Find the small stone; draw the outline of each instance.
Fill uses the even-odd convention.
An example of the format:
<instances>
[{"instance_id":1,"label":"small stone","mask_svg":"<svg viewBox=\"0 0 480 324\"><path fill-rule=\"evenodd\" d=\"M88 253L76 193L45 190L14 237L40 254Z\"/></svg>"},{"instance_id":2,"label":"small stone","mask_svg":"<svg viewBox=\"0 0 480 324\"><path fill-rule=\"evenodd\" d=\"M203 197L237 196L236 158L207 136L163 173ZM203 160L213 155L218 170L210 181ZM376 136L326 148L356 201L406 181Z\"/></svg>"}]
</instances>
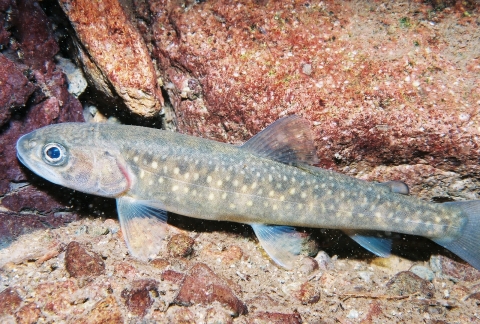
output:
<instances>
[{"instance_id":1,"label":"small stone","mask_svg":"<svg viewBox=\"0 0 480 324\"><path fill-rule=\"evenodd\" d=\"M125 299L125 303L129 311L134 314L141 317L145 316L146 313L153 303L153 300L151 296L151 291L153 295L158 296L158 292L157 288L158 284L157 281L150 279L144 280L137 280L133 282L130 289L124 289L120 295Z\"/></svg>"},{"instance_id":2,"label":"small stone","mask_svg":"<svg viewBox=\"0 0 480 324\"><path fill-rule=\"evenodd\" d=\"M315 271L318 270L319 266L316 260L310 257L305 257L300 260L300 264L298 270L301 273L305 275L309 275Z\"/></svg>"},{"instance_id":3,"label":"small stone","mask_svg":"<svg viewBox=\"0 0 480 324\"><path fill-rule=\"evenodd\" d=\"M316 262L317 261L319 269L322 270L333 270L334 268L334 264L332 260L326 252L322 251L320 251L315 258Z\"/></svg>"},{"instance_id":4,"label":"small stone","mask_svg":"<svg viewBox=\"0 0 480 324\"><path fill-rule=\"evenodd\" d=\"M312 73L312 65L310 64L303 64L302 67L302 72L307 75L311 75Z\"/></svg>"},{"instance_id":5,"label":"small stone","mask_svg":"<svg viewBox=\"0 0 480 324\"><path fill-rule=\"evenodd\" d=\"M161 258L156 258L149 263L156 268L162 270L166 268L170 265L170 262L168 260Z\"/></svg>"},{"instance_id":6,"label":"small stone","mask_svg":"<svg viewBox=\"0 0 480 324\"><path fill-rule=\"evenodd\" d=\"M477 305L480 305L480 292L476 292L476 293L471 294L464 300L473 299L474 299Z\"/></svg>"},{"instance_id":7,"label":"small stone","mask_svg":"<svg viewBox=\"0 0 480 324\"><path fill-rule=\"evenodd\" d=\"M305 305L309 304L313 304L319 301L320 299L320 291L316 286L309 282L306 282L301 285L300 289L295 295L298 300L303 304Z\"/></svg>"},{"instance_id":8,"label":"small stone","mask_svg":"<svg viewBox=\"0 0 480 324\"><path fill-rule=\"evenodd\" d=\"M413 265L415 266L411 267L409 271L410 271L417 275L421 278L426 280L431 281L435 278L435 275L433 271L426 267L419 265Z\"/></svg>"},{"instance_id":9,"label":"small stone","mask_svg":"<svg viewBox=\"0 0 480 324\"><path fill-rule=\"evenodd\" d=\"M95 324L119 324L124 323L123 317L120 310L119 306L113 296L110 296L105 299L97 303L89 313L84 317L79 319L76 323Z\"/></svg>"},{"instance_id":10,"label":"small stone","mask_svg":"<svg viewBox=\"0 0 480 324\"><path fill-rule=\"evenodd\" d=\"M194 314L187 308L182 308L174 311L170 319L171 323L192 324L196 324Z\"/></svg>"},{"instance_id":11,"label":"small stone","mask_svg":"<svg viewBox=\"0 0 480 324\"><path fill-rule=\"evenodd\" d=\"M247 308L245 304L235 296L231 288L227 285L223 279L219 277L206 265L202 263L196 263L190 270L184 280L177 296L173 302L176 304L184 306L189 306L196 303L204 305L208 305L216 301L230 309L233 316L243 315L247 313Z\"/></svg>"},{"instance_id":12,"label":"small stone","mask_svg":"<svg viewBox=\"0 0 480 324\"><path fill-rule=\"evenodd\" d=\"M415 274L409 271L403 271L398 273L386 284L388 291L394 295L403 296L407 295L418 294L425 298L432 298L435 292L433 284L428 281L421 278Z\"/></svg>"},{"instance_id":13,"label":"small stone","mask_svg":"<svg viewBox=\"0 0 480 324\"><path fill-rule=\"evenodd\" d=\"M228 247L228 248L221 252L221 255L222 263L229 265L236 263L236 262L240 261L243 256L243 252L241 248L235 245L231 246Z\"/></svg>"},{"instance_id":14,"label":"small stone","mask_svg":"<svg viewBox=\"0 0 480 324\"><path fill-rule=\"evenodd\" d=\"M181 273L171 270L167 270L163 272L162 276L162 280L164 280L178 284L184 279L185 275Z\"/></svg>"},{"instance_id":15,"label":"small stone","mask_svg":"<svg viewBox=\"0 0 480 324\"><path fill-rule=\"evenodd\" d=\"M88 251L77 242L73 241L68 244L65 255L65 266L67 271L71 277L77 277L99 276L105 272L105 265L101 257L97 254L93 252Z\"/></svg>"},{"instance_id":16,"label":"small stone","mask_svg":"<svg viewBox=\"0 0 480 324\"><path fill-rule=\"evenodd\" d=\"M93 236L98 236L105 235L109 233L109 229L107 227L101 226L93 226L92 228L88 229L88 234L95 235Z\"/></svg>"},{"instance_id":17,"label":"small stone","mask_svg":"<svg viewBox=\"0 0 480 324\"><path fill-rule=\"evenodd\" d=\"M15 310L19 307L22 301L22 299L16 291L12 288L7 288L0 293L0 316L5 315L9 315L13 314Z\"/></svg>"},{"instance_id":18,"label":"small stone","mask_svg":"<svg viewBox=\"0 0 480 324\"><path fill-rule=\"evenodd\" d=\"M352 319L357 319L359 316L359 312L357 310L353 309L352 310L351 309L347 315L347 318Z\"/></svg>"},{"instance_id":19,"label":"small stone","mask_svg":"<svg viewBox=\"0 0 480 324\"><path fill-rule=\"evenodd\" d=\"M226 324L232 324L233 320L231 316L226 312L217 308L208 308L206 312L205 320L205 324L217 324L221 323Z\"/></svg>"},{"instance_id":20,"label":"small stone","mask_svg":"<svg viewBox=\"0 0 480 324\"><path fill-rule=\"evenodd\" d=\"M117 233L120 229L119 223L116 221L112 219L106 219L103 224L103 226L107 227L109 231L113 234Z\"/></svg>"},{"instance_id":21,"label":"small stone","mask_svg":"<svg viewBox=\"0 0 480 324\"><path fill-rule=\"evenodd\" d=\"M443 256L439 255L437 256L432 256L430 259L430 266L433 271L440 277L446 277L455 281L466 281L470 282L480 280L480 271L477 270L469 265L463 264L452 260Z\"/></svg>"},{"instance_id":22,"label":"small stone","mask_svg":"<svg viewBox=\"0 0 480 324\"><path fill-rule=\"evenodd\" d=\"M289 314L269 312L259 312L249 317L248 323L254 324L255 323L283 324L302 324L302 319L299 313L295 313Z\"/></svg>"},{"instance_id":23,"label":"small stone","mask_svg":"<svg viewBox=\"0 0 480 324\"><path fill-rule=\"evenodd\" d=\"M19 309L15 314L15 319L16 317L17 324L27 324L40 322L39 321L41 315L41 311L39 307L34 303L33 302L27 304Z\"/></svg>"},{"instance_id":24,"label":"small stone","mask_svg":"<svg viewBox=\"0 0 480 324\"><path fill-rule=\"evenodd\" d=\"M167 245L167 249L170 256L175 257L185 257L189 255L193 250L193 248L194 240L190 237L186 235L180 234L176 234L171 238Z\"/></svg>"}]
</instances>

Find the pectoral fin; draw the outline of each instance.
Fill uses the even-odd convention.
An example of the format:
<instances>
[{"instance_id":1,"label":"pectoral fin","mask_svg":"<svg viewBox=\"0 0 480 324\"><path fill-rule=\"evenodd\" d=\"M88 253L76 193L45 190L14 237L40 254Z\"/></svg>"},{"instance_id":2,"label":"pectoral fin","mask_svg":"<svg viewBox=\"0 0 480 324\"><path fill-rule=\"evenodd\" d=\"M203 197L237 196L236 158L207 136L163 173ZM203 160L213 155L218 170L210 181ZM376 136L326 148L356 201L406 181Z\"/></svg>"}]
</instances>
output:
<instances>
[{"instance_id":1,"label":"pectoral fin","mask_svg":"<svg viewBox=\"0 0 480 324\"><path fill-rule=\"evenodd\" d=\"M128 249L131 255L143 261L147 261L150 258L158 254L162 246L162 242L167 232L167 213L163 208L162 204L156 201L142 200L138 200L128 197L122 197L117 199L117 209L123 235L124 235Z\"/></svg>"},{"instance_id":2,"label":"pectoral fin","mask_svg":"<svg viewBox=\"0 0 480 324\"><path fill-rule=\"evenodd\" d=\"M251 225L263 248L275 263L287 269L291 269L295 260L295 256L301 252L303 239L298 232L296 232L294 228L289 226L283 226L259 224L251 224Z\"/></svg>"},{"instance_id":3,"label":"pectoral fin","mask_svg":"<svg viewBox=\"0 0 480 324\"><path fill-rule=\"evenodd\" d=\"M346 234L364 248L370 252L380 257L387 257L390 255L392 244L392 239L387 237L383 237L379 236L380 233L375 231L355 230L344 230L345 235Z\"/></svg>"}]
</instances>

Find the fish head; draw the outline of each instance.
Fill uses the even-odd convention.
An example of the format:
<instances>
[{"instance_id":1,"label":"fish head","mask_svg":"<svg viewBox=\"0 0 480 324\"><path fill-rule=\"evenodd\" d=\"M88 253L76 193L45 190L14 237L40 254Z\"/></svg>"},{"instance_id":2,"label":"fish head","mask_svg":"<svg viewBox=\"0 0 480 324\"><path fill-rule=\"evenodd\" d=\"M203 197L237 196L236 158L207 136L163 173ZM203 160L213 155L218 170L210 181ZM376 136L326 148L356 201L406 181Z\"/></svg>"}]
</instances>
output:
<instances>
[{"instance_id":1,"label":"fish head","mask_svg":"<svg viewBox=\"0 0 480 324\"><path fill-rule=\"evenodd\" d=\"M38 175L53 183L86 193L107 197L118 197L129 189L131 182L125 163L118 151L109 147L98 139L98 126L91 126L85 123L66 123L48 126L38 129L19 138L16 145L17 157L25 166Z\"/></svg>"}]
</instances>

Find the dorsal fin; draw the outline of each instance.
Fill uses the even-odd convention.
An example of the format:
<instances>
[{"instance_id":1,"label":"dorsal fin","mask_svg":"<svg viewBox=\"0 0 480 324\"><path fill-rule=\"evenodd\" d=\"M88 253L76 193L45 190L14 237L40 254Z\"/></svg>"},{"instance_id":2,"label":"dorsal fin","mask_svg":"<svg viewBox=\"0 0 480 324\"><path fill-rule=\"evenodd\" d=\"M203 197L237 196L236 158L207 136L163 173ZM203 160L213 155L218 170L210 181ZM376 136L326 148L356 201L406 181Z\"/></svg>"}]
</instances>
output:
<instances>
[{"instance_id":1,"label":"dorsal fin","mask_svg":"<svg viewBox=\"0 0 480 324\"><path fill-rule=\"evenodd\" d=\"M291 115L280 119L276 121L242 145L243 149L247 150L256 155L290 165L315 164L318 162L316 151L309 122L305 119L296 115Z\"/></svg>"}]
</instances>

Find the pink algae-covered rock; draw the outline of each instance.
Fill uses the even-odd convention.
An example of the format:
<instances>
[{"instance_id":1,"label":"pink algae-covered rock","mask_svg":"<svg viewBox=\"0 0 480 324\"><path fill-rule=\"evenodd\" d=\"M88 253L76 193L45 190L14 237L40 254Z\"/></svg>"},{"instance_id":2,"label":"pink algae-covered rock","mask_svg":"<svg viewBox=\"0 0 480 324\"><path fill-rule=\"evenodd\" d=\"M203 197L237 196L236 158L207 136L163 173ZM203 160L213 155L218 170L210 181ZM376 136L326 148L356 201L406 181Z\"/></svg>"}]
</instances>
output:
<instances>
[{"instance_id":1,"label":"pink algae-covered rock","mask_svg":"<svg viewBox=\"0 0 480 324\"><path fill-rule=\"evenodd\" d=\"M181 132L232 142L243 142L282 115L301 114L311 121L322 166L332 168L362 162L361 169L381 164L424 164L465 174L480 172L479 155L480 116L477 111L480 100L480 63L476 49L477 43L469 40L477 38L478 4L469 2L469 17L454 12L436 14L430 2L413 2L407 11L399 2L379 2L373 7L363 2L340 2L228 1L218 0L194 3L184 8L176 1L152 1L150 3L152 36L155 47L153 52L163 72L162 76L178 119L178 127Z\"/></svg>"},{"instance_id":2,"label":"pink algae-covered rock","mask_svg":"<svg viewBox=\"0 0 480 324\"><path fill-rule=\"evenodd\" d=\"M217 275L206 265L202 263L196 263L190 270L185 277L179 291L177 296L173 302L179 305L188 306L195 304L208 305L216 301L228 308L234 316L242 315L247 313L247 307L242 301L235 296L231 288L226 283L226 282Z\"/></svg>"}]
</instances>

